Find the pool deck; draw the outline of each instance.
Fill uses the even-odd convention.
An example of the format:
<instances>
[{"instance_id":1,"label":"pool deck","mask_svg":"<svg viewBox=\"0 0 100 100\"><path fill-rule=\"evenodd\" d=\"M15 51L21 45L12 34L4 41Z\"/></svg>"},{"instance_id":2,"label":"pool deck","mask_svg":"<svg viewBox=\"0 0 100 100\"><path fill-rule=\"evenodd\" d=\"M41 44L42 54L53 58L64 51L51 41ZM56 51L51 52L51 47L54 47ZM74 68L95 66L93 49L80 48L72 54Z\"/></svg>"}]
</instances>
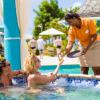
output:
<instances>
[{"instance_id":1,"label":"pool deck","mask_svg":"<svg viewBox=\"0 0 100 100\"><path fill-rule=\"evenodd\" d=\"M58 60L57 56L53 57L47 56L43 56L43 59L39 59L41 60L41 65L57 65L58 64ZM75 65L80 64L79 61L79 59L77 58L69 58L65 56L64 59L64 61L62 65Z\"/></svg>"}]
</instances>

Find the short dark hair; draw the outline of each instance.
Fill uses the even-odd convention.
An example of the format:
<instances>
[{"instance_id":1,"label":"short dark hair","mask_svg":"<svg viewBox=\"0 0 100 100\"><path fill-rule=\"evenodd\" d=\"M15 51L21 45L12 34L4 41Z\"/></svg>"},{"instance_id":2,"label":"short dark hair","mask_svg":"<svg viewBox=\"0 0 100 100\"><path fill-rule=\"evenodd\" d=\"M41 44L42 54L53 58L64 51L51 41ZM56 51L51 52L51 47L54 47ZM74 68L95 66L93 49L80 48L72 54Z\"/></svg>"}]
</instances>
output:
<instances>
[{"instance_id":1,"label":"short dark hair","mask_svg":"<svg viewBox=\"0 0 100 100\"><path fill-rule=\"evenodd\" d=\"M4 67L6 63L6 59L2 59L4 60L0 61L0 67Z\"/></svg>"},{"instance_id":2,"label":"short dark hair","mask_svg":"<svg viewBox=\"0 0 100 100\"><path fill-rule=\"evenodd\" d=\"M76 19L74 18L79 19L80 19L80 18L79 14L70 12L65 15L65 20L72 19Z\"/></svg>"},{"instance_id":3,"label":"short dark hair","mask_svg":"<svg viewBox=\"0 0 100 100\"><path fill-rule=\"evenodd\" d=\"M4 60L0 61L0 76L3 72L3 69L2 68L6 66L6 59L2 59Z\"/></svg>"}]
</instances>

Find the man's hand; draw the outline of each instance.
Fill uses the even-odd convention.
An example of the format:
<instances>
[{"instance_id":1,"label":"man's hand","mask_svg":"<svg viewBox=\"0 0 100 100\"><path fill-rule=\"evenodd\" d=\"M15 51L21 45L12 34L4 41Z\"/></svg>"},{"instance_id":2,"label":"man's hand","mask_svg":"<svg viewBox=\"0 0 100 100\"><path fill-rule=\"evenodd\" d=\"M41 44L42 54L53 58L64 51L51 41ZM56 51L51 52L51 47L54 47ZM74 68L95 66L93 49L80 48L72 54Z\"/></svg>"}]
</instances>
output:
<instances>
[{"instance_id":1,"label":"man's hand","mask_svg":"<svg viewBox=\"0 0 100 100\"><path fill-rule=\"evenodd\" d=\"M61 66L64 61L63 57L59 62L58 66Z\"/></svg>"},{"instance_id":2,"label":"man's hand","mask_svg":"<svg viewBox=\"0 0 100 100\"><path fill-rule=\"evenodd\" d=\"M50 81L55 81L57 77L58 76L52 73L50 73L47 75L50 79Z\"/></svg>"},{"instance_id":3,"label":"man's hand","mask_svg":"<svg viewBox=\"0 0 100 100\"><path fill-rule=\"evenodd\" d=\"M86 53L88 49L86 48L85 48L81 50L81 55L87 54Z\"/></svg>"},{"instance_id":4,"label":"man's hand","mask_svg":"<svg viewBox=\"0 0 100 100\"><path fill-rule=\"evenodd\" d=\"M92 45L95 41L97 37L97 34L95 34L91 36L90 42L86 48L83 48L83 50L81 52L82 55L86 54L87 51Z\"/></svg>"}]
</instances>

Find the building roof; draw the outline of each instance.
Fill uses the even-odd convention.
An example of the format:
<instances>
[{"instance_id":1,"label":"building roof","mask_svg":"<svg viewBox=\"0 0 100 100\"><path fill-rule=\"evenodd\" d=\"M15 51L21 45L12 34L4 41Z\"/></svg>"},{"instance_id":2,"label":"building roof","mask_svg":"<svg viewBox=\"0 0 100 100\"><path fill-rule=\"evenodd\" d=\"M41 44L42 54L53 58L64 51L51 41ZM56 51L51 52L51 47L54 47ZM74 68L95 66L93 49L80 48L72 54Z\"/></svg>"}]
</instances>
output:
<instances>
[{"instance_id":1,"label":"building roof","mask_svg":"<svg viewBox=\"0 0 100 100\"><path fill-rule=\"evenodd\" d=\"M83 5L80 9L78 13L81 15L79 16L88 17L100 17L100 0L86 0Z\"/></svg>"}]
</instances>

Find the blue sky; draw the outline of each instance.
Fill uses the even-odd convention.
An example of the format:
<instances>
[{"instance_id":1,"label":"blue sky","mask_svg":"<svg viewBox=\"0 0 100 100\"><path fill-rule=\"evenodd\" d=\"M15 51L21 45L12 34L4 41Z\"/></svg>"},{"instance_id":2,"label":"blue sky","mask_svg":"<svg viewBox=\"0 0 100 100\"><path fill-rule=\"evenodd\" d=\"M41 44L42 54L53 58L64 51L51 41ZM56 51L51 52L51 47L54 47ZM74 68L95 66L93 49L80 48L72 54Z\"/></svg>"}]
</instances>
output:
<instances>
[{"instance_id":1,"label":"blue sky","mask_svg":"<svg viewBox=\"0 0 100 100\"><path fill-rule=\"evenodd\" d=\"M60 8L64 9L67 8L68 9L74 6L78 5L82 5L83 4L85 0L58 0L58 4ZM35 15L36 16L34 12L32 11L30 18L30 21L29 26L27 30L27 33L32 33L32 30L34 26L33 22L34 20ZM42 0L32 0L33 6L32 4L32 9L34 9L38 10L38 6L41 4Z\"/></svg>"},{"instance_id":2,"label":"blue sky","mask_svg":"<svg viewBox=\"0 0 100 100\"><path fill-rule=\"evenodd\" d=\"M67 8L68 9L76 5L82 5L83 4L85 0L58 0L58 4L60 8L64 9ZM34 9L38 9L38 6L41 4L42 0L33 0L33 7ZM33 16L35 16L34 12L33 11ZM37 1L38 1L38 2L37 3Z\"/></svg>"},{"instance_id":3,"label":"blue sky","mask_svg":"<svg viewBox=\"0 0 100 100\"><path fill-rule=\"evenodd\" d=\"M84 0L58 0L59 7L64 8L62 9L67 8L68 8L72 7L76 5L83 4Z\"/></svg>"},{"instance_id":4,"label":"blue sky","mask_svg":"<svg viewBox=\"0 0 100 100\"><path fill-rule=\"evenodd\" d=\"M72 7L75 3L79 3L84 4L82 3L86 0L58 0L59 7L64 8L68 8ZM36 4L32 7L35 8L37 9L39 4L41 4L42 0L33 0L33 3Z\"/></svg>"},{"instance_id":5,"label":"blue sky","mask_svg":"<svg viewBox=\"0 0 100 100\"><path fill-rule=\"evenodd\" d=\"M30 14L31 13L29 17L30 18L29 21L28 26L25 33L32 34L32 31L34 27L33 21L34 23L34 17L36 16L34 12L33 13L33 9L34 9L38 10L38 6L41 4L42 0L29 0L29 2L31 2L30 8L31 8ZM64 9L67 8L68 9L74 6L78 5L82 5L85 1L86 0L58 0L58 4L60 8ZM2 23L0 23L0 26L2 26Z\"/></svg>"}]
</instances>

